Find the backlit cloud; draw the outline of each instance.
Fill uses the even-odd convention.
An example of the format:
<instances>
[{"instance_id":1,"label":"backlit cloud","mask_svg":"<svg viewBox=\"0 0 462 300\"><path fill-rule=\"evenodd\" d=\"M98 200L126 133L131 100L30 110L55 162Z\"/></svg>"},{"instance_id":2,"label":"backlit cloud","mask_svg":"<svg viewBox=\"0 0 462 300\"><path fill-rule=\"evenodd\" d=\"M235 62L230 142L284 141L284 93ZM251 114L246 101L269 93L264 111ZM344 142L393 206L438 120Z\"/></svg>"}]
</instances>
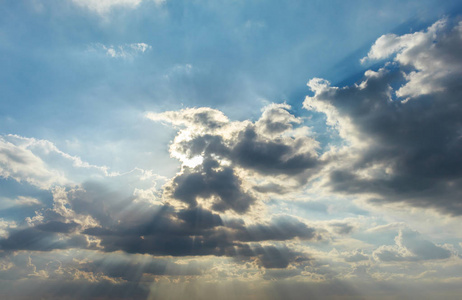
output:
<instances>
[{"instance_id":1,"label":"backlit cloud","mask_svg":"<svg viewBox=\"0 0 462 300\"><path fill-rule=\"evenodd\" d=\"M326 113L328 124L337 129L348 145L338 154L341 162L330 170L325 184L334 191L349 194L375 194L375 202L386 202L403 201L409 204L421 207L433 207L450 214L458 215L462 213L460 198L462 191L461 171L462 162L459 154L462 148L461 138L462 126L459 116L462 112L460 99L461 89L455 78L460 78L460 55L454 54L460 52L462 43L460 31L460 23L451 28L443 21L439 21L425 31L403 36L386 36L379 39L373 47L368 57L373 58L381 58L397 53L394 59L396 65L388 65L376 71L368 70L360 83L346 87L331 87L328 83L317 80L310 81L309 85L316 94L312 97L307 97L304 104L307 109ZM389 39L397 40L392 44Z\"/></svg>"},{"instance_id":2,"label":"backlit cloud","mask_svg":"<svg viewBox=\"0 0 462 300\"><path fill-rule=\"evenodd\" d=\"M392 1L315 1L250 1L74 0L62 1L20 0L5 2L0 11L0 161L0 299L100 300L209 299L277 300L286 299L459 299L462 292L462 231L459 223L462 216L462 21L452 13L461 9L454 1L419 0Z\"/></svg>"}]
</instances>

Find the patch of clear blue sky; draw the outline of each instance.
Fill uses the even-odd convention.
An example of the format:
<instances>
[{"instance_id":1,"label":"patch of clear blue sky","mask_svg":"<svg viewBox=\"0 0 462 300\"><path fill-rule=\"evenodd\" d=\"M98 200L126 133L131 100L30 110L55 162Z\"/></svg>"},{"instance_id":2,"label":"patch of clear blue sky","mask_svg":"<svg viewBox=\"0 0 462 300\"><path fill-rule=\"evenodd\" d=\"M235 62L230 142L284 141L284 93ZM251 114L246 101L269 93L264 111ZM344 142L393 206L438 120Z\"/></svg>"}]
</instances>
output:
<instances>
[{"instance_id":1,"label":"patch of clear blue sky","mask_svg":"<svg viewBox=\"0 0 462 300\"><path fill-rule=\"evenodd\" d=\"M115 9L104 17L77 6L70 1L25 0L11 1L5 0L0 5L0 132L52 140L63 150L96 164L104 164L122 171L135 167L154 168L166 174L174 170L175 161L168 159L167 144L175 132L141 118L145 111L163 111L195 106L208 106L221 109L233 119L256 119L266 102L288 102L296 115L309 115L300 107L305 95L310 94L305 82L314 77L323 77L335 84L350 84L361 78L364 68L359 62L380 35L392 32L399 34L422 29L444 16L457 15L461 10L460 1L278 1L209 1L169 0L159 7L151 1L145 1L135 9ZM102 51L88 51L98 43L115 46L140 42L150 44L153 48L143 54L127 59L109 57ZM323 116L313 114L311 122L324 145L331 139L323 126ZM43 3L42 9L38 9L37 3ZM185 68L186 64L192 66L188 72Z\"/></svg>"}]
</instances>

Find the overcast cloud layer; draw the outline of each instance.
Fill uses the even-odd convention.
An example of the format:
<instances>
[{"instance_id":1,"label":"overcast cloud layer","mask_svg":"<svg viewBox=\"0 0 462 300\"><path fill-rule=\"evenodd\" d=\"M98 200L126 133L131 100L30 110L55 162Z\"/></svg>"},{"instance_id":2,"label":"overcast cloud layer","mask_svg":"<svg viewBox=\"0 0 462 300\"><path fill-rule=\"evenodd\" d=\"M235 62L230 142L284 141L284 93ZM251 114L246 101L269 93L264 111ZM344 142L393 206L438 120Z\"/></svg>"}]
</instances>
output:
<instances>
[{"instance_id":1,"label":"overcast cloud layer","mask_svg":"<svg viewBox=\"0 0 462 300\"><path fill-rule=\"evenodd\" d=\"M280 5L276 3L136 0L104 1L69 0L54 4L39 0L8 3L0 13L0 47L2 70L5 86L0 86L0 265L0 299L418 299L458 299L461 293L462 271L462 117L462 21L454 12L460 7L449 1L443 10L437 2L376 3L373 7L357 1L344 9L346 15L336 21L335 12L320 3ZM353 20L373 14L377 21L350 27ZM22 11L25 21L21 26L14 13ZM342 36L341 30L361 37L354 39Z\"/></svg>"}]
</instances>

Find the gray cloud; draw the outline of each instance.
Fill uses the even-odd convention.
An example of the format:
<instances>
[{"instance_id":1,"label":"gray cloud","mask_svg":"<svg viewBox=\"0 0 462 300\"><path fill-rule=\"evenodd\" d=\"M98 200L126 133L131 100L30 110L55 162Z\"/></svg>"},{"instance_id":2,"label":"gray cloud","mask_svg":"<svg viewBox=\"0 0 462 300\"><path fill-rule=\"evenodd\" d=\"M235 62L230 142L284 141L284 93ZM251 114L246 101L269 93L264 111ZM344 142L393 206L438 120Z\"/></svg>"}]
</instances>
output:
<instances>
[{"instance_id":1,"label":"gray cloud","mask_svg":"<svg viewBox=\"0 0 462 300\"><path fill-rule=\"evenodd\" d=\"M312 240L317 237L316 230L297 219L282 215L277 216L266 222L247 224L242 218L228 218L224 221L218 213L198 205L193 205L187 208L179 208L166 204L143 201L119 187L103 182L86 182L77 188L61 188L53 190L53 207L36 211L36 216L27 219L21 227L7 229L7 237L0 240L0 250L10 252L18 250L49 251L60 249L97 249L107 252L122 251L128 253L150 254L158 256L201 256L208 255L234 257L243 257L249 260L257 259L263 267L278 268L287 267L296 257L287 247L261 246L260 242L282 242L296 239ZM220 180L220 176L214 173L210 180ZM221 198L227 200L226 195L220 194Z\"/></svg>"},{"instance_id":2,"label":"gray cloud","mask_svg":"<svg viewBox=\"0 0 462 300\"><path fill-rule=\"evenodd\" d=\"M346 262L357 262L369 260L369 257L366 255L358 251L357 251L353 254L349 255L344 258Z\"/></svg>"},{"instance_id":3,"label":"gray cloud","mask_svg":"<svg viewBox=\"0 0 462 300\"><path fill-rule=\"evenodd\" d=\"M237 240L242 241L253 241L274 240L278 240L282 241L294 238L296 237L309 240L315 238L316 233L314 228L310 228L305 224L293 218L287 217L280 217L272 220L270 224L266 225L262 224L250 225L245 227L243 226L239 228L239 232L236 237Z\"/></svg>"},{"instance_id":4,"label":"gray cloud","mask_svg":"<svg viewBox=\"0 0 462 300\"><path fill-rule=\"evenodd\" d=\"M68 236L57 233L60 230L69 230L69 225L62 225L65 223L60 223L60 227L53 228L54 232L49 230L51 228L46 226L50 223L40 226L12 231L8 237L8 238L0 240L0 249L5 251L18 250L27 250L50 251L56 249L81 248L87 248L89 245L85 236L79 235L72 235Z\"/></svg>"},{"instance_id":5,"label":"gray cloud","mask_svg":"<svg viewBox=\"0 0 462 300\"><path fill-rule=\"evenodd\" d=\"M231 158L238 164L243 167L255 170L266 175L276 175L281 174L290 175L294 175L302 173L309 169L312 169L318 166L319 161L315 154L309 152L301 153L297 150L303 146L296 143L292 145L287 145L276 140L259 140L258 136L254 128L248 128L238 136L238 141L231 151Z\"/></svg>"},{"instance_id":6,"label":"gray cloud","mask_svg":"<svg viewBox=\"0 0 462 300\"><path fill-rule=\"evenodd\" d=\"M351 224L350 224L342 222L335 222L328 225L332 228L333 228L334 232L335 232L342 235L350 234L355 228L356 227Z\"/></svg>"},{"instance_id":7,"label":"gray cloud","mask_svg":"<svg viewBox=\"0 0 462 300\"><path fill-rule=\"evenodd\" d=\"M219 111L208 108L185 109L178 112L150 113L146 117L156 121L168 122L175 126L185 127L179 131L170 148L170 153L183 162L182 172L164 187L171 197L188 204L192 207L196 206L198 197L211 201L213 210L221 212L228 210L243 213L247 212L257 198L243 186L253 185L253 190L260 193L275 192L281 193L288 192L289 188L282 189L277 186L287 185L287 179L296 181L291 185L295 188L305 183L325 163L320 160L316 151L319 143L308 136L309 128L301 126L294 128L292 124L300 124L301 120L292 115L287 104L271 104L264 109L261 118L255 122L230 122L226 116ZM272 181L279 180L281 184L275 182L256 184L238 173L255 174L261 178L270 177ZM281 176L278 180L275 176Z\"/></svg>"},{"instance_id":8,"label":"gray cloud","mask_svg":"<svg viewBox=\"0 0 462 300\"><path fill-rule=\"evenodd\" d=\"M383 246L378 248L373 254L375 258L385 262L402 261L417 261L426 260L447 259L451 257L451 251L442 247L438 246L422 237L418 232L407 229L405 230L400 230L399 235L395 238L396 246Z\"/></svg>"},{"instance_id":9,"label":"gray cloud","mask_svg":"<svg viewBox=\"0 0 462 300\"><path fill-rule=\"evenodd\" d=\"M138 262L128 259L122 259L118 257L118 260L109 261L105 259L100 259L89 262L80 264L79 269L86 272L90 272L94 274L100 273L112 278L119 279L119 278L130 282L140 282L145 275L157 275L180 276L195 276L202 275L204 271L203 267L193 261L183 265L180 265L167 260L157 259L152 259L147 262L146 261Z\"/></svg>"},{"instance_id":10,"label":"gray cloud","mask_svg":"<svg viewBox=\"0 0 462 300\"><path fill-rule=\"evenodd\" d=\"M83 232L101 239L101 245L105 251L113 251L122 250L129 253L147 253L155 255L187 256L196 255L208 255L253 258L264 260L263 266L286 267L291 260L295 258L291 253L289 249L281 250L284 255L278 256L274 249L266 246L260 246L258 242L267 241L287 241L297 238L305 240L311 240L317 238L316 230L297 220L287 217L279 217L266 224L260 224L246 225L244 221L240 219L228 220L224 223L219 215L198 207L191 209L185 209L177 212L171 207L162 207L151 217L149 222L129 226L125 224L111 228L89 228ZM281 262L271 262L276 259ZM272 250L274 255L269 255Z\"/></svg>"},{"instance_id":11,"label":"gray cloud","mask_svg":"<svg viewBox=\"0 0 462 300\"><path fill-rule=\"evenodd\" d=\"M259 266L270 269L282 269L287 268L290 263L296 264L305 262L310 260L306 255L306 254L294 251L285 246L281 245L273 246L263 246L256 244L250 245L242 244L237 247L230 249L233 253L229 256L233 256L237 260L241 260L246 261L249 259L255 258Z\"/></svg>"},{"instance_id":12,"label":"gray cloud","mask_svg":"<svg viewBox=\"0 0 462 300\"><path fill-rule=\"evenodd\" d=\"M376 202L403 201L415 206L436 208L446 213L457 215L462 214L462 158L460 154L462 150L462 124L461 120L462 106L460 99L462 95L461 77L462 57L454 54L462 51L461 25L447 28L438 23L425 32L400 37L400 43L404 44L389 53L399 52L395 57L396 64L381 69L377 72L367 71L364 80L358 84L342 88L328 86L325 82L318 80L311 81L310 85L315 92L315 97L307 97L304 104L306 108L323 112L327 115L329 123L338 129L342 137L351 144L349 154L338 158L339 162L337 167L333 167L327 184L333 191L351 194L377 194ZM392 88L401 84L401 89ZM380 42L373 47L380 47Z\"/></svg>"},{"instance_id":13,"label":"gray cloud","mask_svg":"<svg viewBox=\"0 0 462 300\"><path fill-rule=\"evenodd\" d=\"M195 168L185 168L182 174L178 175L173 179L173 183L171 187L173 197L186 203L193 207L197 205L196 197L210 198L216 196L212 206L213 210L222 212L231 209L238 213L242 213L246 212L255 200L253 196L243 190L241 186L241 179L237 176L232 168L226 167L216 170L220 165L216 160L208 159L199 166Z\"/></svg>"}]
</instances>

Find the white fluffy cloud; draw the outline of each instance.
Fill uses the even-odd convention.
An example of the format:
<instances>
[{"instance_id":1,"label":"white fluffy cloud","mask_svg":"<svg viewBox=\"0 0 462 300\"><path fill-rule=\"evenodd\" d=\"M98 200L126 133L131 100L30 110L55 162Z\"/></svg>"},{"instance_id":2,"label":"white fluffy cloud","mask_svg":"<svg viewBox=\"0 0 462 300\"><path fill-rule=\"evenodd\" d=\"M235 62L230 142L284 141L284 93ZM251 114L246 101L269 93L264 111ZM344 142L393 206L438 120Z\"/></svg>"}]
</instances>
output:
<instances>
[{"instance_id":1,"label":"white fluffy cloud","mask_svg":"<svg viewBox=\"0 0 462 300\"><path fill-rule=\"evenodd\" d=\"M459 54L462 47L462 22L457 24L452 29L448 20L440 20L431 26L425 31L399 36L392 34L388 34L381 37L375 42L367 56L361 61L384 59L395 54L394 61L398 62L401 66L410 67L411 71L405 73L406 84L401 87L396 91L396 95L402 98L415 97L442 91L447 88L446 84L453 79L462 75L462 60Z\"/></svg>"},{"instance_id":2,"label":"white fluffy cloud","mask_svg":"<svg viewBox=\"0 0 462 300\"><path fill-rule=\"evenodd\" d=\"M51 142L46 140L24 137L11 134L0 136L0 177L13 179L19 182L26 182L41 189L50 189L56 186L66 186L78 184L85 180L121 175L116 172L109 172L108 167L93 165L84 161L79 157L71 155L62 151ZM139 169L131 170L136 173L141 173L140 177L156 178L156 175L151 172Z\"/></svg>"},{"instance_id":3,"label":"white fluffy cloud","mask_svg":"<svg viewBox=\"0 0 462 300\"><path fill-rule=\"evenodd\" d=\"M37 141L34 139L25 139L14 136L5 136L0 138L0 176L6 178L11 178L17 181L24 181L44 189L50 188L54 184L64 184L68 182L68 179L61 173L57 170L53 170L49 169L43 160L33 152L32 147L37 146ZM50 150L47 144L44 144L45 148L45 152L49 152Z\"/></svg>"}]
</instances>

